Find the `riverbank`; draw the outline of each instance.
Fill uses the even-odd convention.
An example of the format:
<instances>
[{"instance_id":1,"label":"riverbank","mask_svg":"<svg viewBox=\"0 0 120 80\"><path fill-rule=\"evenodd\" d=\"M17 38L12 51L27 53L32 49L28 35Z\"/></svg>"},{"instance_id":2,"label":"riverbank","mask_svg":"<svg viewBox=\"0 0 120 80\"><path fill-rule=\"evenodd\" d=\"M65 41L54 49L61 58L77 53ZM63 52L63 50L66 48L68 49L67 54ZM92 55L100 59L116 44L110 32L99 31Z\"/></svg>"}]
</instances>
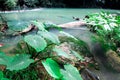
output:
<instances>
[{"instance_id":1,"label":"riverbank","mask_svg":"<svg viewBox=\"0 0 120 80\"><path fill-rule=\"evenodd\" d=\"M73 9L79 9L77 10L81 9L92 10L96 10L94 9L99 10L112 11L119 11L119 9L108 9L96 8L41 8L43 7L39 8L29 9L17 10L5 11L0 11L0 13L11 13L24 12L34 11L38 11L48 9L64 9L62 10L66 9L64 10L68 9L66 10Z\"/></svg>"},{"instance_id":2,"label":"riverbank","mask_svg":"<svg viewBox=\"0 0 120 80\"><path fill-rule=\"evenodd\" d=\"M115 13L120 13L120 11L119 10L103 9L94 9L78 8L37 8L39 9L24 10L14 11L10 11L0 12L0 15L4 17L6 20L7 21L13 23L11 22L16 22L21 21L19 22L24 21L22 22L28 21L26 22L33 20L38 20L43 22L45 21L52 22L56 24L61 24L69 22L76 21L72 18L75 17L77 17L81 19L83 19L85 15L92 14L90 13L95 13L99 12L104 11Z\"/></svg>"}]
</instances>

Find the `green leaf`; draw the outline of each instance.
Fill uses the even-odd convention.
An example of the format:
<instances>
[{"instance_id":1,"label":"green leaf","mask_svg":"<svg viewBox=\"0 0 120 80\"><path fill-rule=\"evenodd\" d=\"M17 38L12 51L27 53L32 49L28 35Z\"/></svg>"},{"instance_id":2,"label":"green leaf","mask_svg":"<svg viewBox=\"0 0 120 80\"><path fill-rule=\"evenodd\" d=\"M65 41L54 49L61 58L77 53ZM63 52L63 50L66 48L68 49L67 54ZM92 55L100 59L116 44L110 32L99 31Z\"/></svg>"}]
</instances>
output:
<instances>
[{"instance_id":1,"label":"green leaf","mask_svg":"<svg viewBox=\"0 0 120 80\"><path fill-rule=\"evenodd\" d=\"M8 67L5 69L8 69L12 71L13 70L18 70L23 69L29 66L30 63L34 62L34 60L30 59L30 56L26 54L21 54L14 56L10 57L4 54L5 53L0 53L0 64L5 65ZM1 74L1 73L0 72L0 74Z\"/></svg>"},{"instance_id":2,"label":"green leaf","mask_svg":"<svg viewBox=\"0 0 120 80\"><path fill-rule=\"evenodd\" d=\"M40 22L34 21L32 21L33 24L38 27L38 29L42 31L46 31L44 24Z\"/></svg>"},{"instance_id":3,"label":"green leaf","mask_svg":"<svg viewBox=\"0 0 120 80\"><path fill-rule=\"evenodd\" d=\"M71 52L72 52L74 56L76 56L79 60L84 61L83 57L81 55L76 52L72 50Z\"/></svg>"},{"instance_id":4,"label":"green leaf","mask_svg":"<svg viewBox=\"0 0 120 80\"><path fill-rule=\"evenodd\" d=\"M31 46L38 52L43 51L41 50L45 50L44 49L47 45L46 41L40 36L38 35L28 35L27 37L26 35L24 39L25 41L26 42Z\"/></svg>"},{"instance_id":5,"label":"green leaf","mask_svg":"<svg viewBox=\"0 0 120 80\"><path fill-rule=\"evenodd\" d=\"M21 31L28 27L29 24L31 24L27 21L9 21L11 22L7 22L7 25L10 27L8 28L14 31Z\"/></svg>"},{"instance_id":6,"label":"green leaf","mask_svg":"<svg viewBox=\"0 0 120 80\"><path fill-rule=\"evenodd\" d=\"M68 37L70 37L76 40L79 40L76 38L72 35L63 31L60 31L60 33Z\"/></svg>"},{"instance_id":7,"label":"green leaf","mask_svg":"<svg viewBox=\"0 0 120 80\"><path fill-rule=\"evenodd\" d=\"M4 78L4 75L2 71L0 71L0 80L10 80L6 78Z\"/></svg>"},{"instance_id":8,"label":"green leaf","mask_svg":"<svg viewBox=\"0 0 120 80\"><path fill-rule=\"evenodd\" d=\"M10 80L7 78L3 78L0 80Z\"/></svg>"},{"instance_id":9,"label":"green leaf","mask_svg":"<svg viewBox=\"0 0 120 80\"><path fill-rule=\"evenodd\" d=\"M43 24L45 25L45 29L54 28L58 29L60 32L62 28L59 26L51 22L44 22Z\"/></svg>"},{"instance_id":10,"label":"green leaf","mask_svg":"<svg viewBox=\"0 0 120 80\"><path fill-rule=\"evenodd\" d=\"M4 72L0 71L0 80L3 78L3 73Z\"/></svg>"},{"instance_id":11,"label":"green leaf","mask_svg":"<svg viewBox=\"0 0 120 80\"><path fill-rule=\"evenodd\" d=\"M62 76L63 74L62 80L83 80L80 74L79 73L79 72L75 67L70 64L66 64L68 65L64 65L65 70L61 69L61 70Z\"/></svg>"},{"instance_id":12,"label":"green leaf","mask_svg":"<svg viewBox=\"0 0 120 80\"><path fill-rule=\"evenodd\" d=\"M52 28L57 27L59 26L51 22L45 22L43 23L45 26L45 28Z\"/></svg>"},{"instance_id":13,"label":"green leaf","mask_svg":"<svg viewBox=\"0 0 120 80\"><path fill-rule=\"evenodd\" d=\"M57 36L54 34L50 32L47 32L39 31L38 34L47 39L56 44L59 44L60 42Z\"/></svg>"},{"instance_id":14,"label":"green leaf","mask_svg":"<svg viewBox=\"0 0 120 80\"><path fill-rule=\"evenodd\" d=\"M58 62L56 62L50 58L47 58L46 61L42 61L42 63L45 68L49 74L53 77L57 79L60 79L62 75L61 76L60 69L60 68L58 64L56 63Z\"/></svg>"},{"instance_id":15,"label":"green leaf","mask_svg":"<svg viewBox=\"0 0 120 80\"><path fill-rule=\"evenodd\" d=\"M11 60L12 59L8 56L1 52L0 53L0 64L4 65L8 65Z\"/></svg>"},{"instance_id":16,"label":"green leaf","mask_svg":"<svg viewBox=\"0 0 120 80\"><path fill-rule=\"evenodd\" d=\"M70 58L70 56L61 49L55 48L52 50L54 51L60 56L62 56L66 58Z\"/></svg>"},{"instance_id":17,"label":"green leaf","mask_svg":"<svg viewBox=\"0 0 120 80\"><path fill-rule=\"evenodd\" d=\"M24 54L19 54L15 56L14 55L12 62L11 60L10 64L7 65L7 69L11 70L11 71L15 70L19 70L23 69L27 67L32 63L35 61L32 59L30 59L30 55Z\"/></svg>"}]
</instances>

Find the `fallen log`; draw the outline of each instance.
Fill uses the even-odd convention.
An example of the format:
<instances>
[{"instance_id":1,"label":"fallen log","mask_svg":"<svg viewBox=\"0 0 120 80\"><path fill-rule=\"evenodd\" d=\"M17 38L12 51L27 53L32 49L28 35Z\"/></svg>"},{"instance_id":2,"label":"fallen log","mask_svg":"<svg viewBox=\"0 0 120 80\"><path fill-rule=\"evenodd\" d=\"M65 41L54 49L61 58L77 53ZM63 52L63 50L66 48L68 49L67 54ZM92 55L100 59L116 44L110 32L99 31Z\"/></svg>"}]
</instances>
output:
<instances>
[{"instance_id":1,"label":"fallen log","mask_svg":"<svg viewBox=\"0 0 120 80\"><path fill-rule=\"evenodd\" d=\"M36 26L32 24L29 25L29 26L21 31L17 31L17 33L13 34L13 36L22 35L27 33L37 28L36 27Z\"/></svg>"},{"instance_id":2,"label":"fallen log","mask_svg":"<svg viewBox=\"0 0 120 80\"><path fill-rule=\"evenodd\" d=\"M82 21L73 21L75 22L71 22L63 24L57 25L60 26L62 28L74 28L84 26L86 25L86 22Z\"/></svg>"},{"instance_id":3,"label":"fallen log","mask_svg":"<svg viewBox=\"0 0 120 80\"><path fill-rule=\"evenodd\" d=\"M73 29L83 26L85 26L87 24L83 21L73 21L75 22L70 22L62 24L57 25L62 28L73 28L71 29L75 28ZM34 30L38 28L34 25L32 24L29 25L29 26L21 31L15 31L15 33L11 35L13 36L22 35ZM5 26L4 25L0 31L2 32L5 32L8 28L7 24Z\"/></svg>"},{"instance_id":4,"label":"fallen log","mask_svg":"<svg viewBox=\"0 0 120 80\"><path fill-rule=\"evenodd\" d=\"M5 33L6 31L9 27L8 27L7 23L3 24L2 23L2 28L0 29L0 33L1 32Z\"/></svg>"},{"instance_id":5,"label":"fallen log","mask_svg":"<svg viewBox=\"0 0 120 80\"><path fill-rule=\"evenodd\" d=\"M84 26L86 25L86 23L82 21L73 21L75 22L71 22L63 24L58 25L59 27L64 28L74 28ZM26 28L21 31L17 32L19 33L13 34L14 36L18 35L22 35L27 33L35 29L36 29L38 28L34 25L32 24L30 25Z\"/></svg>"}]
</instances>

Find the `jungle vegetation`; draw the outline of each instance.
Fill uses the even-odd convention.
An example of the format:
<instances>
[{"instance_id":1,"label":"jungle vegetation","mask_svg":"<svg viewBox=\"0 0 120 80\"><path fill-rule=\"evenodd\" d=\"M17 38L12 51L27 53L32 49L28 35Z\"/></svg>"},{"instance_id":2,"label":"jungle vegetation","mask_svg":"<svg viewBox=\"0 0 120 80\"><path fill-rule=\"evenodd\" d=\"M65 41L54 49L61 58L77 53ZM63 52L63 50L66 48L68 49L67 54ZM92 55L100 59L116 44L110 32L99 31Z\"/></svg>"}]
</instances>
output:
<instances>
[{"instance_id":1,"label":"jungle vegetation","mask_svg":"<svg viewBox=\"0 0 120 80\"><path fill-rule=\"evenodd\" d=\"M42 7L53 8L107 8L116 9L120 9L120 1L118 0L90 0L92 1L86 0L73 0L75 1L67 0L0 0L0 3L2 3L0 6L0 10L16 10L32 8L38 8Z\"/></svg>"}]
</instances>

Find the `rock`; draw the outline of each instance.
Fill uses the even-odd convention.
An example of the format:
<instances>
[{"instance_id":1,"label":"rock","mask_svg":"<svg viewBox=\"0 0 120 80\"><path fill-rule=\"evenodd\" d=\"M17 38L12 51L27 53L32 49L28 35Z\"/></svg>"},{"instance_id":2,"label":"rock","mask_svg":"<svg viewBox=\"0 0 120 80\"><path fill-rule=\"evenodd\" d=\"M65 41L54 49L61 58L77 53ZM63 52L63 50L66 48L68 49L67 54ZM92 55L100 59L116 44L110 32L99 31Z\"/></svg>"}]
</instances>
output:
<instances>
[{"instance_id":1,"label":"rock","mask_svg":"<svg viewBox=\"0 0 120 80\"><path fill-rule=\"evenodd\" d=\"M120 72L120 57L115 51L111 50L109 50L109 52L108 50L106 54L108 62L112 67L114 69L119 72Z\"/></svg>"},{"instance_id":2,"label":"rock","mask_svg":"<svg viewBox=\"0 0 120 80\"><path fill-rule=\"evenodd\" d=\"M60 56L56 58L57 62L62 64L69 63L73 63L74 64L76 60L77 62L77 58L73 55L71 53L71 49L72 51L71 46L69 43L65 42L64 42L58 46L54 46L59 49L60 49L66 53L68 56L69 54L69 59L64 57L65 56ZM55 53L54 51L53 55L57 55L56 51Z\"/></svg>"},{"instance_id":3,"label":"rock","mask_svg":"<svg viewBox=\"0 0 120 80\"><path fill-rule=\"evenodd\" d=\"M88 62L90 62L92 59L93 58L85 57L85 61Z\"/></svg>"}]
</instances>

